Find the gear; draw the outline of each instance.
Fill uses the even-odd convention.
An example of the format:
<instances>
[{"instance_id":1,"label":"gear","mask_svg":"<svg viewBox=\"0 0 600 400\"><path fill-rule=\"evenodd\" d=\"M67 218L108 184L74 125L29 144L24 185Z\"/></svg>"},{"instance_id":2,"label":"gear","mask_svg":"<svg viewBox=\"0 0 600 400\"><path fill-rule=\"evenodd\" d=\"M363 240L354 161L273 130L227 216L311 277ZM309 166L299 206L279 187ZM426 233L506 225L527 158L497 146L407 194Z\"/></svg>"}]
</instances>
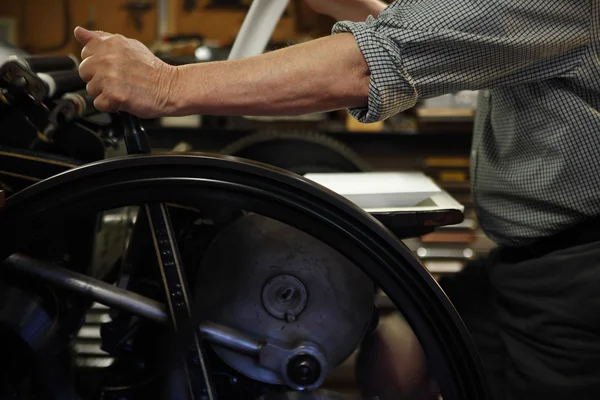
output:
<instances>
[{"instance_id":1,"label":"gear","mask_svg":"<svg viewBox=\"0 0 600 400\"><path fill-rule=\"evenodd\" d=\"M248 136L234 142L222 149L221 153L261 162L282 168L300 174L304 174L312 172L361 172L370 170L369 166L362 158L346 145L328 136L312 132L264 132Z\"/></svg>"}]
</instances>

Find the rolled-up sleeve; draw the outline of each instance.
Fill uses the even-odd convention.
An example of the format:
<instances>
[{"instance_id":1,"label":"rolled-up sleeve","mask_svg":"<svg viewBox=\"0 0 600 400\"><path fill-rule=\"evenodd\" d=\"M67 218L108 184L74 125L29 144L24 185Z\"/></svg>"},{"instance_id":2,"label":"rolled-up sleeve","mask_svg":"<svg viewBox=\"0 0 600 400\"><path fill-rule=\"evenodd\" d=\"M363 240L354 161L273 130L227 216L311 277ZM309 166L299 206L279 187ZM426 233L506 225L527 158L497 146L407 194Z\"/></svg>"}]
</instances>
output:
<instances>
[{"instance_id":1,"label":"rolled-up sleeve","mask_svg":"<svg viewBox=\"0 0 600 400\"><path fill-rule=\"evenodd\" d=\"M419 100L464 90L492 89L499 86L509 86L576 74L581 57L588 51L591 44L591 0L400 0L392 4L376 18L370 17L364 23L340 22L333 27L333 34L351 31L368 65L371 75L367 108L350 109L351 114L360 121L366 123L382 120L414 106Z\"/></svg>"}]
</instances>

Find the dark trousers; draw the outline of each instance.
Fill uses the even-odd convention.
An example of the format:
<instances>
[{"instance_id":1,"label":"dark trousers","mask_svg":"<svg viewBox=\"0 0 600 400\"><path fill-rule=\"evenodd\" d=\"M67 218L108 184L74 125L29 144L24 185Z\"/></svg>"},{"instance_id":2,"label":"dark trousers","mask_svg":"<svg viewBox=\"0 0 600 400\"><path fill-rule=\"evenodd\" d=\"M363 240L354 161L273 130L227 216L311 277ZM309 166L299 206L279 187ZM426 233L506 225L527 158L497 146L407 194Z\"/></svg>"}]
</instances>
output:
<instances>
[{"instance_id":1,"label":"dark trousers","mask_svg":"<svg viewBox=\"0 0 600 400\"><path fill-rule=\"evenodd\" d=\"M551 252L541 256L525 260L514 260L509 249L496 249L486 259L473 262L459 274L442 279L440 283L464 320L478 348L496 400L573 400L600 399L600 241Z\"/></svg>"}]
</instances>

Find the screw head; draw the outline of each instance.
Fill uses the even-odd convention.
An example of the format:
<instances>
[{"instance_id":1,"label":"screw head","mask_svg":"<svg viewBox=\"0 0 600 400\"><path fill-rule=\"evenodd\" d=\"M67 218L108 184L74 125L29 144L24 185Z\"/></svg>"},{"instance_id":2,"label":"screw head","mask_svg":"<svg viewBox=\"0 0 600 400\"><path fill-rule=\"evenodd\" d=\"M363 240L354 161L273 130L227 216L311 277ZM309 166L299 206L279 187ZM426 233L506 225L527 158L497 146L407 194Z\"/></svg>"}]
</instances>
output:
<instances>
[{"instance_id":1,"label":"screw head","mask_svg":"<svg viewBox=\"0 0 600 400\"><path fill-rule=\"evenodd\" d=\"M262 290L262 303L267 312L274 317L291 322L295 321L305 308L308 300L308 294L305 286L300 280L290 275L276 275L268 281L267 281Z\"/></svg>"},{"instance_id":2,"label":"screw head","mask_svg":"<svg viewBox=\"0 0 600 400\"><path fill-rule=\"evenodd\" d=\"M300 386L309 386L318 381L321 375L321 364L313 356L306 354L300 354L293 357L289 360L287 367L287 373L290 380Z\"/></svg>"}]
</instances>

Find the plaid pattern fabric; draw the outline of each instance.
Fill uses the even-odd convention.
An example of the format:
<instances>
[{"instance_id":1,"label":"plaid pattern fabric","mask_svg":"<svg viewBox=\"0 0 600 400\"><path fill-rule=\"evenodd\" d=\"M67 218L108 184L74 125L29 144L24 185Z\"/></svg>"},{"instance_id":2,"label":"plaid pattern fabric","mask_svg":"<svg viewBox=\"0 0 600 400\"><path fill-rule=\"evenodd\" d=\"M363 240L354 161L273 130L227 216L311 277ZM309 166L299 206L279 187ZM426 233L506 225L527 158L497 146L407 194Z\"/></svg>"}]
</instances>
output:
<instances>
[{"instance_id":1,"label":"plaid pattern fabric","mask_svg":"<svg viewBox=\"0 0 600 400\"><path fill-rule=\"evenodd\" d=\"M480 99L475 124L471 168L473 194L482 228L497 244L524 245L562 230L592 217L600 216L600 0L401 0L393 3L376 18L370 17L364 23L338 22L332 33L352 32L368 64L371 74L368 107L349 110L361 122L372 122L384 119L415 105L417 101L463 90L480 90Z\"/></svg>"}]
</instances>

